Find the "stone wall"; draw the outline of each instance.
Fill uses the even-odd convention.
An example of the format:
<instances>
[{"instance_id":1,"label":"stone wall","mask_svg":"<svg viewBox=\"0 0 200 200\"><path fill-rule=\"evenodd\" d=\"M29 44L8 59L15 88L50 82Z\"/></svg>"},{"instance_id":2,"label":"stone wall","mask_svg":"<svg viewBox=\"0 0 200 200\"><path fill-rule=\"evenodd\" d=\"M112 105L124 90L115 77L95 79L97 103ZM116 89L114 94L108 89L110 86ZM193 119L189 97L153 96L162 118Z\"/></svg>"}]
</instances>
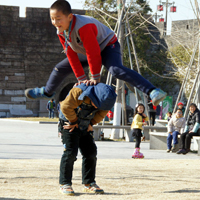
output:
<instances>
[{"instance_id":1,"label":"stone wall","mask_svg":"<svg viewBox=\"0 0 200 200\"><path fill-rule=\"evenodd\" d=\"M182 44L183 45L190 48L193 48L196 43L198 35L199 28L198 26L198 22L196 19L192 19L190 20L186 20L172 21L171 33L172 34L166 37L166 38L169 48L172 47Z\"/></svg>"},{"instance_id":2,"label":"stone wall","mask_svg":"<svg viewBox=\"0 0 200 200\"><path fill-rule=\"evenodd\" d=\"M35 116L39 116L40 104L40 100L35 101L28 99L24 96L24 90L27 88L40 87L45 85L54 66L59 62L66 57L65 54L61 53L63 49L56 34L56 29L51 23L49 15L49 9L45 8L26 8L26 18L19 18L19 7L9 6L0 6L0 117L4 117L14 115L27 115L32 114ZM56 101L58 98L59 92L66 84L77 81L75 77L72 73L68 78L64 80L62 84L58 89L55 99ZM83 14L86 12L74 9L74 13Z\"/></svg>"}]
</instances>

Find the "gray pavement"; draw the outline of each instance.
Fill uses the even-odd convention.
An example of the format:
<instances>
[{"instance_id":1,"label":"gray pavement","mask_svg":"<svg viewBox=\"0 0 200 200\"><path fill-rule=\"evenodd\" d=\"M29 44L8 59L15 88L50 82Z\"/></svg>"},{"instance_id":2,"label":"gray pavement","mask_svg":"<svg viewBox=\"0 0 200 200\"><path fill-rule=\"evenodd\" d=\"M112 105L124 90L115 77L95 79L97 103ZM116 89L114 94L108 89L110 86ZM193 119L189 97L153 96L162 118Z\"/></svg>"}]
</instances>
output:
<instances>
[{"instance_id":1,"label":"gray pavement","mask_svg":"<svg viewBox=\"0 0 200 200\"><path fill-rule=\"evenodd\" d=\"M57 124L40 124L37 122L31 122L25 121L4 119L0 119L0 159L60 159L62 154L63 149L60 138L58 136L57 128ZM133 152L135 142L124 142L102 141L95 141L98 148L98 159L130 159ZM200 159L197 154L189 153L186 155L178 155L174 153L166 153L166 151L160 150L149 150L149 141L141 142L141 152L144 153L145 159ZM105 136L108 137L110 133L110 130L105 130ZM81 158L81 155L79 151L78 158Z\"/></svg>"}]
</instances>

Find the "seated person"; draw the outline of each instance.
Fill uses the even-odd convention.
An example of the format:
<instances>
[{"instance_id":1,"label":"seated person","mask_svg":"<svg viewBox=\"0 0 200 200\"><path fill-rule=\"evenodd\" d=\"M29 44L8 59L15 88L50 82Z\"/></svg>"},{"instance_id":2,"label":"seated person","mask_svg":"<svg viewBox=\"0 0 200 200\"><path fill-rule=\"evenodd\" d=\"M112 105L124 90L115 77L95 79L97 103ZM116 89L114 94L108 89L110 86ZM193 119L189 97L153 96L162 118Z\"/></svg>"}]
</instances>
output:
<instances>
[{"instance_id":1,"label":"seated person","mask_svg":"<svg viewBox=\"0 0 200 200\"><path fill-rule=\"evenodd\" d=\"M191 102L189 109L190 110L189 114L183 134L181 134L181 142L179 151L177 151L177 154L187 154L190 150L191 140L193 136L199 136L199 130L198 132L200 125L200 112L197 107L196 104L192 103Z\"/></svg>"},{"instance_id":2,"label":"seated person","mask_svg":"<svg viewBox=\"0 0 200 200\"><path fill-rule=\"evenodd\" d=\"M169 134L167 138L167 152L169 153L170 151L174 152L177 151L178 140L177 137L180 133L183 133L185 125L186 120L185 119L183 116L182 110L181 109L177 109L176 113L172 117L168 123L168 130ZM173 140L173 147L172 144L172 138Z\"/></svg>"},{"instance_id":3,"label":"seated person","mask_svg":"<svg viewBox=\"0 0 200 200\"><path fill-rule=\"evenodd\" d=\"M112 108L114 104L116 99L116 95L114 91L111 86L102 83L98 83L97 85L88 86L84 84L79 85L71 89L67 97L61 103L60 121L61 129L60 131L64 149L60 164L60 177L59 181L60 185L60 192L67 195L74 195L74 192L72 188L72 179L73 165L77 158L78 150L79 148L82 155L82 184L84 184L84 191L91 193L104 193L103 189L99 188L95 181L96 168L97 156L97 148L93 136L93 125L99 123L106 115L108 111Z\"/></svg>"}]
</instances>

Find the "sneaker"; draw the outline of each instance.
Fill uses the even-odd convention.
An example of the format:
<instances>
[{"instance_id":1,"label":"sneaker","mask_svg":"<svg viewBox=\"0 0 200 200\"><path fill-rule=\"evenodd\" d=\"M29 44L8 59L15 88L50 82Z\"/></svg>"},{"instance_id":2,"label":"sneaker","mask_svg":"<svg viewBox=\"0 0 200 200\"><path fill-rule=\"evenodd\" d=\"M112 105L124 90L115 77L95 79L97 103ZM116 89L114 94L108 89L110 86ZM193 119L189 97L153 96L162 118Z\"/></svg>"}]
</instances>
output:
<instances>
[{"instance_id":1,"label":"sneaker","mask_svg":"<svg viewBox=\"0 0 200 200\"><path fill-rule=\"evenodd\" d=\"M173 153L178 151L178 144L174 144L172 148L172 151Z\"/></svg>"},{"instance_id":2,"label":"sneaker","mask_svg":"<svg viewBox=\"0 0 200 200\"><path fill-rule=\"evenodd\" d=\"M183 152L184 155L188 153L189 151L190 153L190 149L186 149L184 153Z\"/></svg>"},{"instance_id":3,"label":"sneaker","mask_svg":"<svg viewBox=\"0 0 200 200\"><path fill-rule=\"evenodd\" d=\"M103 194L104 192L104 190L99 187L96 183L92 183L87 186L85 184L83 191L88 193Z\"/></svg>"},{"instance_id":4,"label":"sneaker","mask_svg":"<svg viewBox=\"0 0 200 200\"><path fill-rule=\"evenodd\" d=\"M67 195L74 196L74 192L71 185L62 185L61 184L60 189L59 191L63 194Z\"/></svg>"},{"instance_id":5,"label":"sneaker","mask_svg":"<svg viewBox=\"0 0 200 200\"><path fill-rule=\"evenodd\" d=\"M38 87L36 88L30 88L25 90L25 95L27 98L34 99L51 99L55 94L55 93L52 95L50 97L45 95L44 93L45 87L38 88Z\"/></svg>"},{"instance_id":6,"label":"sneaker","mask_svg":"<svg viewBox=\"0 0 200 200\"><path fill-rule=\"evenodd\" d=\"M178 149L180 150L175 153L177 154L186 154L186 150L184 149Z\"/></svg>"},{"instance_id":7,"label":"sneaker","mask_svg":"<svg viewBox=\"0 0 200 200\"><path fill-rule=\"evenodd\" d=\"M169 153L171 150L172 149L167 149L167 153Z\"/></svg>"},{"instance_id":8,"label":"sneaker","mask_svg":"<svg viewBox=\"0 0 200 200\"><path fill-rule=\"evenodd\" d=\"M158 88L156 90L155 88L152 92L151 90L150 97L154 106L157 106L160 102L164 100L167 95L167 93Z\"/></svg>"}]
</instances>

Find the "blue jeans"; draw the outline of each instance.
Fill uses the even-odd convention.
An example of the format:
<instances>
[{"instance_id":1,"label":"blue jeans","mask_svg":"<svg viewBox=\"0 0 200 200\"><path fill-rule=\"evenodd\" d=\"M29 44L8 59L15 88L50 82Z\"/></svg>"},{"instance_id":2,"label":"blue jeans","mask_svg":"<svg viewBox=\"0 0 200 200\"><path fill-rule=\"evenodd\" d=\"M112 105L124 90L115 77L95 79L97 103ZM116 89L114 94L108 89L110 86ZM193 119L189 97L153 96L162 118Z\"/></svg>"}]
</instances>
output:
<instances>
[{"instance_id":1,"label":"blue jeans","mask_svg":"<svg viewBox=\"0 0 200 200\"><path fill-rule=\"evenodd\" d=\"M108 46L106 46L104 50L101 52L102 62L102 63L113 76L114 77L120 79L129 83L134 86L138 89L147 94L151 92L151 91L157 87L154 86L147 80L135 71L128 68L122 65L120 46L120 45L117 40L115 44ZM56 65L49 78L49 79L46 84L45 88L45 92L51 95L66 77L68 74L73 72L68 60L68 58L65 58L65 59ZM87 57L86 56L82 54L78 54L79 59L83 67L88 67Z\"/></svg>"},{"instance_id":2,"label":"blue jeans","mask_svg":"<svg viewBox=\"0 0 200 200\"><path fill-rule=\"evenodd\" d=\"M178 138L177 137L180 133L178 131L174 131L171 136L170 132L167 138L167 149L171 149L172 147L171 143L172 145L172 138L173 140L173 144L175 144L173 145L178 144Z\"/></svg>"},{"instance_id":3,"label":"blue jeans","mask_svg":"<svg viewBox=\"0 0 200 200\"><path fill-rule=\"evenodd\" d=\"M54 109L49 109L49 118L54 118Z\"/></svg>"}]
</instances>

